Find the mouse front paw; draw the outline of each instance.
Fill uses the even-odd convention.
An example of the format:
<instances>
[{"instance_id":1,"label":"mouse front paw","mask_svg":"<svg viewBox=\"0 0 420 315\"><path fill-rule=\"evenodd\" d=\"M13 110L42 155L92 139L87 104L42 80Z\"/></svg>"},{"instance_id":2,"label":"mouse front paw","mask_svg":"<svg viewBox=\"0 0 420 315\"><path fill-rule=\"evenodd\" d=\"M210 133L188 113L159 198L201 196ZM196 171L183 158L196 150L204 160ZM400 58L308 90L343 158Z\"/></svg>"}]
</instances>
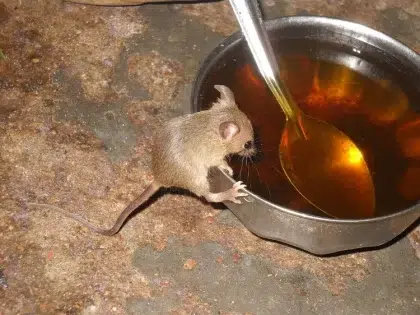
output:
<instances>
[{"instance_id":1,"label":"mouse front paw","mask_svg":"<svg viewBox=\"0 0 420 315\"><path fill-rule=\"evenodd\" d=\"M245 189L246 185L241 181L237 181L232 187L232 188L222 192L217 193L213 193L209 192L208 194L204 195L205 199L210 202L219 202L230 201L239 204L243 203L238 199L236 198L241 197L245 197L249 195L245 192L241 192L238 190Z\"/></svg>"},{"instance_id":2,"label":"mouse front paw","mask_svg":"<svg viewBox=\"0 0 420 315\"><path fill-rule=\"evenodd\" d=\"M232 187L232 188L227 191L226 192L226 200L232 201L233 202L237 204L242 204L242 202L238 199L236 198L240 197L244 197L248 196L248 194L244 192L240 192L239 190L242 190L246 188L246 185L241 181L237 181Z\"/></svg>"}]
</instances>

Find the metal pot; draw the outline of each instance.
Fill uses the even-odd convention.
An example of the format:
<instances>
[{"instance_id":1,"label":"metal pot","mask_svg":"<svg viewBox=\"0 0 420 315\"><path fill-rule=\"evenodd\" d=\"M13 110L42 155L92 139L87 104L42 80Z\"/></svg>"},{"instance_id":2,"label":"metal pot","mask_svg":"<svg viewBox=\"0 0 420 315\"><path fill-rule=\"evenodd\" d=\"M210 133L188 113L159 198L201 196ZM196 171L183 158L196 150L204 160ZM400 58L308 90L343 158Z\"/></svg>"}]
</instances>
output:
<instances>
[{"instance_id":1,"label":"metal pot","mask_svg":"<svg viewBox=\"0 0 420 315\"><path fill-rule=\"evenodd\" d=\"M283 207L268 201L248 190L249 196L243 204L226 203L227 206L250 231L261 237L278 241L300 248L314 254L323 255L348 250L370 247L374 247L387 243L405 230L420 218L420 203L393 214L366 219L354 220L342 220L304 213ZM399 42L377 31L356 23L324 17L294 16L268 21L266 25L271 38L298 38L313 39L351 47L355 52L364 51L371 47L382 53L380 62L398 69L412 82L411 91L420 99L420 56ZM191 99L192 111L197 111L206 106L203 91L209 84L210 78L232 60L226 57L240 45L245 45L240 33L235 33L217 46L204 61L195 80ZM230 188L234 182L233 178L215 169L213 177L213 191L221 191ZM329 58L365 74L375 76L374 70L359 63L353 63L351 59L334 60L333 54Z\"/></svg>"}]
</instances>

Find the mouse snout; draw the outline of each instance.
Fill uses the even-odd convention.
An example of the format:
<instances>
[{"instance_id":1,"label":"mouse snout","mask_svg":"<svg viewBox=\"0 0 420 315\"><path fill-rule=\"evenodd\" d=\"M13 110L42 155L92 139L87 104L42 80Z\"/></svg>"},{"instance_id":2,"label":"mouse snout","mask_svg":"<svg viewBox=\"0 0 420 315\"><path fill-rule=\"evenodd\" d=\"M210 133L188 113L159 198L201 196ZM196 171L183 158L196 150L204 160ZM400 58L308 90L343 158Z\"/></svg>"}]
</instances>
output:
<instances>
[{"instance_id":1,"label":"mouse snout","mask_svg":"<svg viewBox=\"0 0 420 315\"><path fill-rule=\"evenodd\" d=\"M253 155L256 153L256 149L255 146L254 141L250 140L246 142L245 142L243 146L243 150L239 152L240 155L248 157Z\"/></svg>"},{"instance_id":2,"label":"mouse snout","mask_svg":"<svg viewBox=\"0 0 420 315\"><path fill-rule=\"evenodd\" d=\"M250 140L248 141L244 144L244 149L251 149L253 146L253 141Z\"/></svg>"}]
</instances>

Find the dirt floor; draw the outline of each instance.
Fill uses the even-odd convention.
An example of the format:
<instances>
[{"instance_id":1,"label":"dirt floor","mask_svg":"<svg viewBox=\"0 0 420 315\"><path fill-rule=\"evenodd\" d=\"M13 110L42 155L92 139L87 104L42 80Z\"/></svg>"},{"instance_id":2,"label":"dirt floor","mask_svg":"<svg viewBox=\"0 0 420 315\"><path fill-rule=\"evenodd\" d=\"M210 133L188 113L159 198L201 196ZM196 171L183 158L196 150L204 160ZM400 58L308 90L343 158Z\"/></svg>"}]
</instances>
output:
<instances>
[{"instance_id":1,"label":"dirt floor","mask_svg":"<svg viewBox=\"0 0 420 315\"><path fill-rule=\"evenodd\" d=\"M19 314L327 314L416 314L420 308L420 269L419 228L409 236L381 249L325 258L317 257L278 243L264 241L251 233L228 211L217 209L195 198L181 195L165 195L129 221L118 235L113 237L99 236L51 209L29 206L29 203L56 205L87 218L96 225L110 226L119 213L151 180L150 151L154 129L165 120L188 112L191 84L200 62L218 42L235 31L237 27L227 1L201 4L166 4L125 7L99 7L68 3L58 0L5 0L0 3L0 315ZM341 17L366 24L397 38L415 50L420 51L420 2L416 0L264 0L264 6L268 17L297 14L315 14Z\"/></svg>"}]
</instances>

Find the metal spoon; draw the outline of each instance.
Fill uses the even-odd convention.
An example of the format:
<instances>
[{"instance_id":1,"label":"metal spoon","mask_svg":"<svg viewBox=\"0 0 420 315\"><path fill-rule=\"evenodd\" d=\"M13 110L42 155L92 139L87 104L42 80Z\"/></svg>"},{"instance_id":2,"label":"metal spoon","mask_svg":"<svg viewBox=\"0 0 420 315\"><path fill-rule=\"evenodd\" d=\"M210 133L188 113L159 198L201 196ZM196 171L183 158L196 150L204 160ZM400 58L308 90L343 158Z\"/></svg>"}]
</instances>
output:
<instances>
[{"instance_id":1,"label":"metal spoon","mask_svg":"<svg viewBox=\"0 0 420 315\"><path fill-rule=\"evenodd\" d=\"M303 113L295 103L289 91L280 79L278 65L271 45L268 38L256 0L229 0L258 68L268 86L284 112L286 117L286 121L279 147L279 154L282 167L289 180L300 194L316 207L331 216L341 218L356 218L373 216L375 207L375 194L372 178L362 153L349 137L330 124L311 117Z\"/></svg>"}]
</instances>

